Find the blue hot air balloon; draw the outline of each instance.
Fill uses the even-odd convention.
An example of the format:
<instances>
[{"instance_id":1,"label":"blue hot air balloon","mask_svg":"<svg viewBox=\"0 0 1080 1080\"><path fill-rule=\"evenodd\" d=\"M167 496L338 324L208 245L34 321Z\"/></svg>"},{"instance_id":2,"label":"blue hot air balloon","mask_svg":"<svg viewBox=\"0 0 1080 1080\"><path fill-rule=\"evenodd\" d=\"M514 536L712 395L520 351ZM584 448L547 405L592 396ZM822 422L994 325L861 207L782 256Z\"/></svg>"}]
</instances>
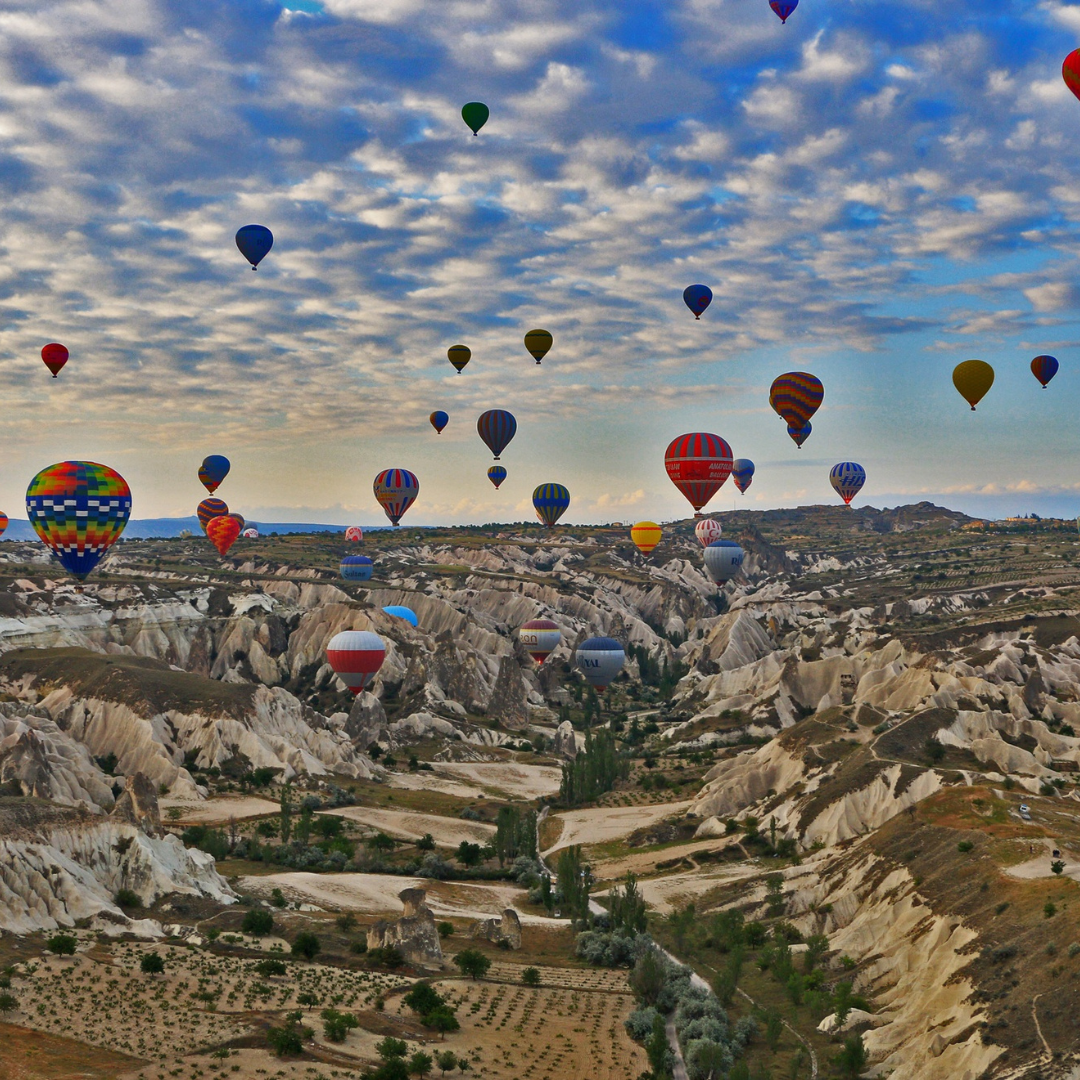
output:
<instances>
[{"instance_id":1,"label":"blue hot air balloon","mask_svg":"<svg viewBox=\"0 0 1080 1080\"><path fill-rule=\"evenodd\" d=\"M382 609L385 613L402 619L414 627L418 627L418 617L412 609L406 606L400 605L390 605Z\"/></svg>"},{"instance_id":2,"label":"blue hot air balloon","mask_svg":"<svg viewBox=\"0 0 1080 1080\"><path fill-rule=\"evenodd\" d=\"M435 429L437 434L441 434L442 430L445 428L449 421L449 416L445 411L437 410L430 414L429 421Z\"/></svg>"},{"instance_id":3,"label":"blue hot air balloon","mask_svg":"<svg viewBox=\"0 0 1080 1080\"><path fill-rule=\"evenodd\" d=\"M198 477L210 494L214 492L230 471L231 466L229 460L221 455L210 455L204 459L198 471Z\"/></svg>"},{"instance_id":4,"label":"blue hot air balloon","mask_svg":"<svg viewBox=\"0 0 1080 1080\"><path fill-rule=\"evenodd\" d=\"M510 412L503 410L488 410L479 417L477 423L477 429L481 438L492 452L495 460L499 460L500 455L516 434L517 426L516 419Z\"/></svg>"},{"instance_id":5,"label":"blue hot air balloon","mask_svg":"<svg viewBox=\"0 0 1080 1080\"><path fill-rule=\"evenodd\" d=\"M507 476L507 471L504 467L497 465L492 465L487 471L487 475L492 484L498 489Z\"/></svg>"},{"instance_id":6,"label":"blue hot air balloon","mask_svg":"<svg viewBox=\"0 0 1080 1080\"><path fill-rule=\"evenodd\" d=\"M842 462L833 466L830 472L830 483L834 489L849 507L852 500L862 488L866 479L866 472L862 466L853 462Z\"/></svg>"},{"instance_id":7,"label":"blue hot air balloon","mask_svg":"<svg viewBox=\"0 0 1080 1080\"><path fill-rule=\"evenodd\" d=\"M741 493L745 493L752 481L755 471L755 466L752 460L740 458L733 460L731 477Z\"/></svg>"},{"instance_id":8,"label":"blue hot air balloon","mask_svg":"<svg viewBox=\"0 0 1080 1080\"><path fill-rule=\"evenodd\" d=\"M713 297L711 289L705 285L695 284L684 289L683 298L687 306L694 314L696 319L700 319L701 314L707 309L711 302Z\"/></svg>"},{"instance_id":9,"label":"blue hot air balloon","mask_svg":"<svg viewBox=\"0 0 1080 1080\"><path fill-rule=\"evenodd\" d=\"M1055 357L1043 354L1035 357L1031 362L1031 370L1044 389L1056 374L1059 368L1059 363Z\"/></svg>"},{"instance_id":10,"label":"blue hot air balloon","mask_svg":"<svg viewBox=\"0 0 1080 1080\"><path fill-rule=\"evenodd\" d=\"M625 652L622 646L613 639L605 637L597 637L586 640L576 651L575 656L576 665L590 685L598 689L605 689L621 671L625 662Z\"/></svg>"},{"instance_id":11,"label":"blue hot air balloon","mask_svg":"<svg viewBox=\"0 0 1080 1080\"><path fill-rule=\"evenodd\" d=\"M770 7L779 18L781 18L782 23L786 23L786 19L791 15L798 6L799 0L770 0Z\"/></svg>"},{"instance_id":12,"label":"blue hot air balloon","mask_svg":"<svg viewBox=\"0 0 1080 1080\"><path fill-rule=\"evenodd\" d=\"M342 578L348 581L369 581L373 575L373 562L369 557L349 555L342 558L339 565L339 571Z\"/></svg>"},{"instance_id":13,"label":"blue hot air balloon","mask_svg":"<svg viewBox=\"0 0 1080 1080\"><path fill-rule=\"evenodd\" d=\"M812 432L812 424L808 421L800 427L794 426L789 423L787 426L787 432L789 436L796 444L799 449Z\"/></svg>"},{"instance_id":14,"label":"blue hot air balloon","mask_svg":"<svg viewBox=\"0 0 1080 1080\"><path fill-rule=\"evenodd\" d=\"M570 493L565 486L555 483L546 483L538 486L533 492L533 502L534 508L541 522L550 527L554 526L570 504Z\"/></svg>"},{"instance_id":15,"label":"blue hot air balloon","mask_svg":"<svg viewBox=\"0 0 1080 1080\"><path fill-rule=\"evenodd\" d=\"M242 226L236 233L235 240L238 249L251 264L254 271L259 263L271 250L274 240L272 232L264 226L256 224Z\"/></svg>"}]
</instances>

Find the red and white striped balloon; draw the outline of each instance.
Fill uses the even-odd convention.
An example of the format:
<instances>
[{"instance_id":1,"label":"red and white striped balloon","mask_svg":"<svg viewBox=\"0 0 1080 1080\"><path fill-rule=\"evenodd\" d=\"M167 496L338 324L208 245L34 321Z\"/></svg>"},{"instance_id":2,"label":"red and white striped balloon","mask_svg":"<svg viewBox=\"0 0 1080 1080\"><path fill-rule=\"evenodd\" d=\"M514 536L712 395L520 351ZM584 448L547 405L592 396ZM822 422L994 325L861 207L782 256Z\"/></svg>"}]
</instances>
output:
<instances>
[{"instance_id":1,"label":"red and white striped balloon","mask_svg":"<svg viewBox=\"0 0 1080 1080\"><path fill-rule=\"evenodd\" d=\"M695 535L703 547L707 547L712 543L721 538L722 532L722 528L719 522L712 518L703 518L695 525Z\"/></svg>"},{"instance_id":2,"label":"red and white striped balloon","mask_svg":"<svg viewBox=\"0 0 1080 1080\"><path fill-rule=\"evenodd\" d=\"M361 542L363 539L363 532L361 527L357 526L350 526L345 531L345 540L348 542Z\"/></svg>"},{"instance_id":3,"label":"red and white striped balloon","mask_svg":"<svg viewBox=\"0 0 1080 1080\"><path fill-rule=\"evenodd\" d=\"M359 694L368 686L380 669L385 658L386 650L383 640L374 632L350 630L335 635L327 645L327 660L335 672L354 694Z\"/></svg>"}]
</instances>

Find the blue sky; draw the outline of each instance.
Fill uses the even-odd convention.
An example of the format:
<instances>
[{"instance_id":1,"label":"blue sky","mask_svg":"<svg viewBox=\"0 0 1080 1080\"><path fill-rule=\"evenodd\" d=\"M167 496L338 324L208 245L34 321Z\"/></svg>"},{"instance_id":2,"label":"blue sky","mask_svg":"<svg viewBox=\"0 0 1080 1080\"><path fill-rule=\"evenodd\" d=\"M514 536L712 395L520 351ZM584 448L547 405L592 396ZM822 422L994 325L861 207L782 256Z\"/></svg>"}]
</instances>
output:
<instances>
[{"instance_id":1,"label":"blue sky","mask_svg":"<svg viewBox=\"0 0 1080 1080\"><path fill-rule=\"evenodd\" d=\"M574 498L567 520L672 519L689 511L662 469L666 444L685 430L716 431L759 469L746 497L725 486L712 509L833 501L827 471L836 460L860 461L869 475L860 503L893 504L926 498L981 514L1080 512L1075 430L1080 394L1077 143L1080 108L1059 77L1062 58L1080 43L1080 3L804 0L784 27L762 0L322 0L203 0L192 2L10 0L0 14L0 387L5 409L0 508L21 517L26 483L40 467L70 456L107 462L130 480L137 517L189 514L203 493L194 473L206 453L229 455L234 470L218 493L245 516L280 520L379 521L370 483L379 469L401 465L419 475L422 495L406 521L442 523L530 518L529 493L542 481L564 482ZM811 439L797 452L766 402L771 379L789 369L813 370L827 387ZM474 430L485 408L511 408L520 431L502 458L510 477L497 493L485 479L490 457ZM953 365L974 356L994 364L998 382L974 414L950 385ZM247 222L269 225L277 243L257 275L248 271L231 238ZM710 284L716 300L698 323L680 301L684 286ZM37 357L47 341L64 341L73 357L55 382ZM1062 370L1044 393L1027 368L1036 352L1057 354ZM523 351L523 333L544 326L556 344L540 368ZM458 116L465 101L485 100L492 119L475 139ZM446 348L461 341L475 356L460 378L445 360ZM438 407L452 418L438 438L426 419Z\"/></svg>"}]
</instances>

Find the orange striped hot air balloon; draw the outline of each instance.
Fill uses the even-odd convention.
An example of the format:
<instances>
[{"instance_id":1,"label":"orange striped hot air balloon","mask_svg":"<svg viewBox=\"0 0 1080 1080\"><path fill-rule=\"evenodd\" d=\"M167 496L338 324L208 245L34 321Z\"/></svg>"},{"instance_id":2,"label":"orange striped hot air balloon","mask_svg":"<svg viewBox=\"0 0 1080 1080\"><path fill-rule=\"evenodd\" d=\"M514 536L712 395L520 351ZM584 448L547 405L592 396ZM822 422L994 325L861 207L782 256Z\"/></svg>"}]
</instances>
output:
<instances>
[{"instance_id":1,"label":"orange striped hot air balloon","mask_svg":"<svg viewBox=\"0 0 1080 1080\"><path fill-rule=\"evenodd\" d=\"M656 523L649 521L642 521L633 525L631 529L631 539L643 555L648 555L656 548L662 537L662 530Z\"/></svg>"}]
</instances>

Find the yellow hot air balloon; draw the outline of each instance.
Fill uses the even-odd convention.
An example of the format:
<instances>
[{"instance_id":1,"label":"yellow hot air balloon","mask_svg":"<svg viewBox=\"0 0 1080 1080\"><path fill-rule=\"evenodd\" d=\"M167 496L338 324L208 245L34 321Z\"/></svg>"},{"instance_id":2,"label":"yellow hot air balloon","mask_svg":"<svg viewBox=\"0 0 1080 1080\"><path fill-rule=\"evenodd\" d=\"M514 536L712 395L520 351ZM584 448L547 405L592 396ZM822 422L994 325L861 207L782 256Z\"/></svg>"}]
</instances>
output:
<instances>
[{"instance_id":1,"label":"yellow hot air balloon","mask_svg":"<svg viewBox=\"0 0 1080 1080\"><path fill-rule=\"evenodd\" d=\"M954 369L953 380L955 387L969 403L972 411L993 385L995 374L993 368L988 364L979 360L969 360L961 363Z\"/></svg>"},{"instance_id":2,"label":"yellow hot air balloon","mask_svg":"<svg viewBox=\"0 0 1080 1080\"><path fill-rule=\"evenodd\" d=\"M631 527L631 539L644 556L651 553L659 543L662 537L662 530L656 523L649 521L641 521Z\"/></svg>"}]
</instances>

